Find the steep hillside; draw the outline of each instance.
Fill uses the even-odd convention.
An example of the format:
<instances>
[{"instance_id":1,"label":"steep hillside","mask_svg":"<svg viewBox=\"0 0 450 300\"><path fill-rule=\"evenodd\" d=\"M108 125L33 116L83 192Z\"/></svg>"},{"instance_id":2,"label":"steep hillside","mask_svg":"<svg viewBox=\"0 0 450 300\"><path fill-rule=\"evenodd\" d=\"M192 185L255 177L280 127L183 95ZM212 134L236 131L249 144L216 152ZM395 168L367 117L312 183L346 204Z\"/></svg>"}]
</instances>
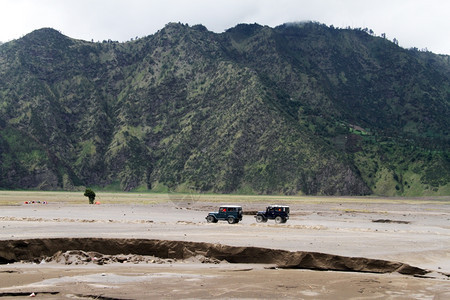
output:
<instances>
[{"instance_id":1,"label":"steep hillside","mask_svg":"<svg viewBox=\"0 0 450 300\"><path fill-rule=\"evenodd\" d=\"M300 123L308 127L310 133L319 136L345 152L373 192L384 195L449 194L450 167L449 158L450 94L449 57L415 50L405 50L385 39L372 36L361 30L340 30L313 23L283 25L273 29L256 25L240 25L227 31L227 49L233 58L257 71L261 79L273 92L272 101Z\"/></svg>"},{"instance_id":2,"label":"steep hillside","mask_svg":"<svg viewBox=\"0 0 450 300\"><path fill-rule=\"evenodd\" d=\"M448 128L450 93L448 66L444 57L405 50L384 39L356 30L340 30L313 23L271 27L255 25L239 25L221 34L212 33L200 25L169 24L154 35L126 43L109 42L95 43L71 39L52 29L42 29L0 46L0 188L75 189L83 185L130 190L188 190L222 192L339 195L383 194L390 195L449 194L450 169Z\"/></svg>"}]
</instances>

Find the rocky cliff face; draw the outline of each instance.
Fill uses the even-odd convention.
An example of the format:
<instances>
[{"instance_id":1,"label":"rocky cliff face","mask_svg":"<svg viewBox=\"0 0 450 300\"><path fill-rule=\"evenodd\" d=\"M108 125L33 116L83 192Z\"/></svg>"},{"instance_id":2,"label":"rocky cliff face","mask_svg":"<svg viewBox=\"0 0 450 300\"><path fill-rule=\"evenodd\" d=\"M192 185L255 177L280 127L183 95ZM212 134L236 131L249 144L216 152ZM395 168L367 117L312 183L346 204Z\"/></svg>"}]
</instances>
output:
<instances>
[{"instance_id":1,"label":"rocky cliff face","mask_svg":"<svg viewBox=\"0 0 450 300\"><path fill-rule=\"evenodd\" d=\"M448 136L449 120L449 78L445 70L445 57L429 56L440 60L430 63L415 52L402 49L388 41L357 30L339 30L312 23L272 28L255 25L239 25L222 34L211 33L204 27L169 24L154 35L126 43L109 42L93 43L71 39L52 29L36 30L23 38L0 46L0 188L71 189L85 185L134 190L188 190L222 192L339 195L358 195L372 193L399 195L435 193L441 194L448 190L449 174ZM434 171L443 166L444 171L437 176Z\"/></svg>"}]
</instances>

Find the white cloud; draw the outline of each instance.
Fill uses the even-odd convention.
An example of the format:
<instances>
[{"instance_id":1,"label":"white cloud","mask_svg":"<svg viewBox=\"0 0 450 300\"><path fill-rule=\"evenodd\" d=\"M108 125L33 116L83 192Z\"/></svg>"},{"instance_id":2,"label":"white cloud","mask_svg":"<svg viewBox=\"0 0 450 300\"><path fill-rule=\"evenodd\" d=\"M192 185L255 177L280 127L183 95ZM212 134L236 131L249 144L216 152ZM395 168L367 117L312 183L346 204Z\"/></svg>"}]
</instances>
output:
<instances>
[{"instance_id":1,"label":"white cloud","mask_svg":"<svg viewBox=\"0 0 450 300\"><path fill-rule=\"evenodd\" d=\"M184 0L21 0L0 0L0 41L6 41L20 37L36 29L44 27L52 27L71 37L88 40L100 40L108 39L124 41L137 36L145 36L154 33L170 22L179 22L191 24L202 24L212 31L221 32L240 23L258 23L263 25L276 26L286 22L310 20L316 21L337 27L367 27L373 29L377 34L386 33L389 39L397 38L403 47L427 48L433 52L450 54L450 40L448 36L450 21L447 15L450 10L450 1L442 0L381 0L375 1L359 0Z\"/></svg>"}]
</instances>

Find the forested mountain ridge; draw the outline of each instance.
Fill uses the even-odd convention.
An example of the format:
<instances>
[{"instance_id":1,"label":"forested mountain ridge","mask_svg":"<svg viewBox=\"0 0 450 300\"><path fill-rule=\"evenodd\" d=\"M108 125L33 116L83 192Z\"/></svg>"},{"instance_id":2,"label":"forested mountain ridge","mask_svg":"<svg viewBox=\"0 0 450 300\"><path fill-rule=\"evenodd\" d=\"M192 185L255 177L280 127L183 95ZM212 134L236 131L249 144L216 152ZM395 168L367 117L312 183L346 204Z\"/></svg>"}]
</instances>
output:
<instances>
[{"instance_id":1,"label":"forested mountain ridge","mask_svg":"<svg viewBox=\"0 0 450 300\"><path fill-rule=\"evenodd\" d=\"M388 40L357 30L336 29L315 23L287 24L272 28L266 26L241 24L221 34L212 33L200 25L193 26L171 23L153 35L125 43L112 42L94 43L69 38L55 30L47 28L35 31L20 39L0 45L0 188L74 189L78 186L93 186L131 190L188 190L220 192L343 195L379 194L384 195L441 195L450 193L449 124L450 85L449 57L403 49Z\"/></svg>"}]
</instances>

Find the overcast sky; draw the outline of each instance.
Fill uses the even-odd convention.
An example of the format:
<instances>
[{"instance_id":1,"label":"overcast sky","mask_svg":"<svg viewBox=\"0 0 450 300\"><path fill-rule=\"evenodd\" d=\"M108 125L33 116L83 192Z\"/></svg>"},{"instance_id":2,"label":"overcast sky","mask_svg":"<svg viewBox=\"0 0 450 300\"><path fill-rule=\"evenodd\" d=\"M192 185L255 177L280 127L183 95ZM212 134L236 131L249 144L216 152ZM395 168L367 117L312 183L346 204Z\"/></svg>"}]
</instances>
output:
<instances>
[{"instance_id":1,"label":"overcast sky","mask_svg":"<svg viewBox=\"0 0 450 300\"><path fill-rule=\"evenodd\" d=\"M370 28L378 35L385 32L388 39L396 38L401 46L405 48L416 47L420 49L426 48L435 53L450 54L450 1L446 0L275 0L63 0L0 0L0 41L5 42L18 38L36 29L44 27L51 27L72 38L97 41L108 40L126 41L137 36L141 37L153 34L170 22L182 22L190 25L203 24L211 31L221 32L240 23L257 23L273 27L288 22L312 20L337 27Z\"/></svg>"}]
</instances>

